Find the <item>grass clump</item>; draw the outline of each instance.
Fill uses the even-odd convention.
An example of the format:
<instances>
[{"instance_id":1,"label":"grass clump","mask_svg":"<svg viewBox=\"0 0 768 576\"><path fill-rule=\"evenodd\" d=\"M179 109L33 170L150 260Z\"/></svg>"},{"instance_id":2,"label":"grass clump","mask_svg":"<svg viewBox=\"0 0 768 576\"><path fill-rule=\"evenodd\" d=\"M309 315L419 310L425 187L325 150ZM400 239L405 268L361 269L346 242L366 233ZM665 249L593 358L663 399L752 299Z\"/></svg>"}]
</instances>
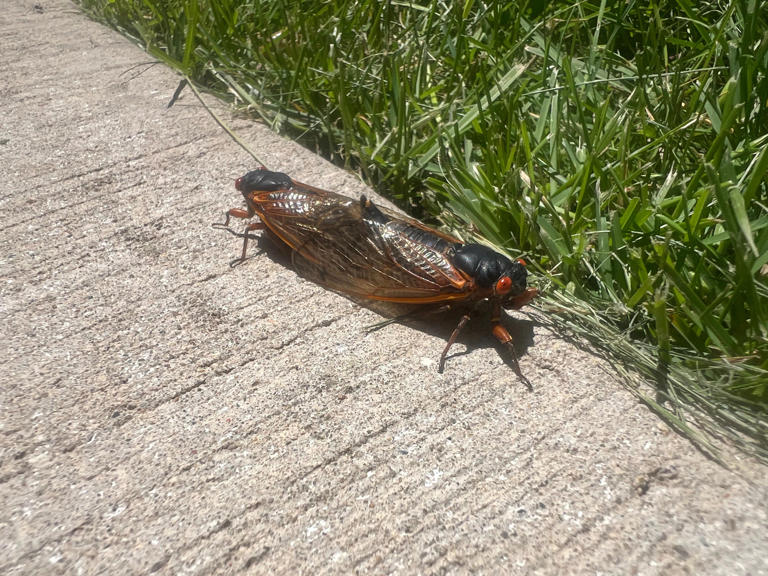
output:
<instances>
[{"instance_id":1,"label":"grass clump","mask_svg":"<svg viewBox=\"0 0 768 576\"><path fill-rule=\"evenodd\" d=\"M613 358L632 381L655 381L656 397L637 392L669 422L706 446L722 435L746 451L768 460L768 14L757 0L725 0L717 4L659 0L539 2L393 2L332 0L325 2L222 0L79 0L88 11L109 22L198 83L229 98L338 163L354 169L417 216L484 239L510 253L528 257L551 284L542 305L556 324L590 340Z\"/></svg>"}]
</instances>

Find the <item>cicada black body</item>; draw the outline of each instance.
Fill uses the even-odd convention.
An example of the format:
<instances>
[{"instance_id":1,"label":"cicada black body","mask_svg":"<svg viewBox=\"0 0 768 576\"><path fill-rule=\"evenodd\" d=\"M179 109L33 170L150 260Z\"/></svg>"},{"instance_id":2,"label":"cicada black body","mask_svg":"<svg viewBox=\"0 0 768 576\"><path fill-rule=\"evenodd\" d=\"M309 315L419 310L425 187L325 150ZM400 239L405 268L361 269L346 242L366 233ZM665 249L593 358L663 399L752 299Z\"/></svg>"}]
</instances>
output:
<instances>
[{"instance_id":1,"label":"cicada black body","mask_svg":"<svg viewBox=\"0 0 768 576\"><path fill-rule=\"evenodd\" d=\"M513 353L513 366L520 379L530 385L519 369L511 337L500 321L502 308L518 309L537 296L537 290L527 287L527 272L523 260L514 261L481 244L465 243L416 221L375 205L364 196L356 200L295 181L285 174L261 169L247 173L236 181L236 187L244 196L248 210L232 209L227 214L226 227L231 217L246 218L258 216L260 221L250 223L246 230L242 254L245 260L249 230L266 229L290 249L292 262L300 274L328 288L362 298L409 304L492 302L492 333ZM448 350L469 318L466 313L450 338L440 358L439 367L441 372Z\"/></svg>"}]
</instances>

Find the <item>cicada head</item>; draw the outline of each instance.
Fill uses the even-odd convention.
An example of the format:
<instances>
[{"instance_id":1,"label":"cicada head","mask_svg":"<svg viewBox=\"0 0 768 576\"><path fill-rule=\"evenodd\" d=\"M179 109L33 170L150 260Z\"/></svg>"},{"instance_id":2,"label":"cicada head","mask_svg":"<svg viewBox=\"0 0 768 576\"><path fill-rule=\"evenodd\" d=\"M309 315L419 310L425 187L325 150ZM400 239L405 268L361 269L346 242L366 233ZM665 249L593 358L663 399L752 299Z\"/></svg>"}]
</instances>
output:
<instances>
[{"instance_id":1,"label":"cicada head","mask_svg":"<svg viewBox=\"0 0 768 576\"><path fill-rule=\"evenodd\" d=\"M255 191L271 191L293 187L293 182L289 176L283 173L270 171L262 167L262 168L249 172L235 181L235 186L247 199L249 194Z\"/></svg>"},{"instance_id":2,"label":"cicada head","mask_svg":"<svg viewBox=\"0 0 768 576\"><path fill-rule=\"evenodd\" d=\"M514 261L481 244L467 244L459 246L456 250L453 261L456 266L472 278L481 289L492 289L492 297L503 306L508 303L512 305L517 297L526 291L527 283L527 272L524 261L520 260Z\"/></svg>"}]
</instances>

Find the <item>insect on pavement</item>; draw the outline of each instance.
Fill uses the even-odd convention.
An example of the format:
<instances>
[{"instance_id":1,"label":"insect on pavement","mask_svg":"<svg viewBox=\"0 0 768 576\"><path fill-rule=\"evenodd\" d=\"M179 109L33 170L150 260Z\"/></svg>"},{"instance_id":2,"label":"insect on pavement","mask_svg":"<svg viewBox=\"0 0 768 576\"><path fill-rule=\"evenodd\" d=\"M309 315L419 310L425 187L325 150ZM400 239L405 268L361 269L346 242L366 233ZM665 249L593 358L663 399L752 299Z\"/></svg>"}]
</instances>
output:
<instances>
[{"instance_id":1,"label":"insect on pavement","mask_svg":"<svg viewBox=\"0 0 768 576\"><path fill-rule=\"evenodd\" d=\"M262 230L290 251L293 264L299 274L327 288L359 298L407 304L475 305L488 300L491 307L491 331L511 354L511 365L520 380L530 388L530 383L520 369L512 337L501 322L502 309L519 309L538 295L536 288L527 288L527 272L524 260L512 260L482 244L461 242L416 220L401 216L376 205L364 196L357 200L295 181L287 175L262 168L249 172L236 180L235 186L244 196L247 209L230 209L222 226L227 228L231 218L249 219L259 217L246 225L240 261L245 260L250 231ZM439 360L438 369L442 373L447 353L470 318L470 312L465 312L450 336Z\"/></svg>"}]
</instances>

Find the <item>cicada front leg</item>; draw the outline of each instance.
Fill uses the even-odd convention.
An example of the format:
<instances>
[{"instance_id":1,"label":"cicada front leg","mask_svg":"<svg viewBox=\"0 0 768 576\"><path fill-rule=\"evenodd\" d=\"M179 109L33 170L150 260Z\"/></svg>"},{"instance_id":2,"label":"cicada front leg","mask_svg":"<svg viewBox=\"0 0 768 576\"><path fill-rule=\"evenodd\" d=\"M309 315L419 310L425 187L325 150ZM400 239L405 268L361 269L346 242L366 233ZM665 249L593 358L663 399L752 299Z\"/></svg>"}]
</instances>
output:
<instances>
[{"instance_id":1,"label":"cicada front leg","mask_svg":"<svg viewBox=\"0 0 768 576\"><path fill-rule=\"evenodd\" d=\"M491 319L492 329L492 333L509 352L512 360L512 367L519 379L525 384L529 391L534 391L530 382L523 374L519 365L518 357L514 345L513 339L506 328L501 323L501 306L497 304L494 307Z\"/></svg>"},{"instance_id":2,"label":"cicada front leg","mask_svg":"<svg viewBox=\"0 0 768 576\"><path fill-rule=\"evenodd\" d=\"M230 220L232 217L240 219L246 219L250 218L254 215L246 210L237 208L232 208L226 212L226 217L224 223L215 225L219 227L228 228Z\"/></svg>"},{"instance_id":3,"label":"cicada front leg","mask_svg":"<svg viewBox=\"0 0 768 576\"><path fill-rule=\"evenodd\" d=\"M243 236L243 244L241 257L233 261L230 265L234 266L243 262L246 258L247 249L249 237L248 233L255 230L265 230L265 225L260 221L250 222L246 227L242 233L238 233L229 228L230 218L247 219L253 217L255 214L247 210L234 208L227 211L225 221L222 223L212 225L216 228L223 228L238 236Z\"/></svg>"}]
</instances>

